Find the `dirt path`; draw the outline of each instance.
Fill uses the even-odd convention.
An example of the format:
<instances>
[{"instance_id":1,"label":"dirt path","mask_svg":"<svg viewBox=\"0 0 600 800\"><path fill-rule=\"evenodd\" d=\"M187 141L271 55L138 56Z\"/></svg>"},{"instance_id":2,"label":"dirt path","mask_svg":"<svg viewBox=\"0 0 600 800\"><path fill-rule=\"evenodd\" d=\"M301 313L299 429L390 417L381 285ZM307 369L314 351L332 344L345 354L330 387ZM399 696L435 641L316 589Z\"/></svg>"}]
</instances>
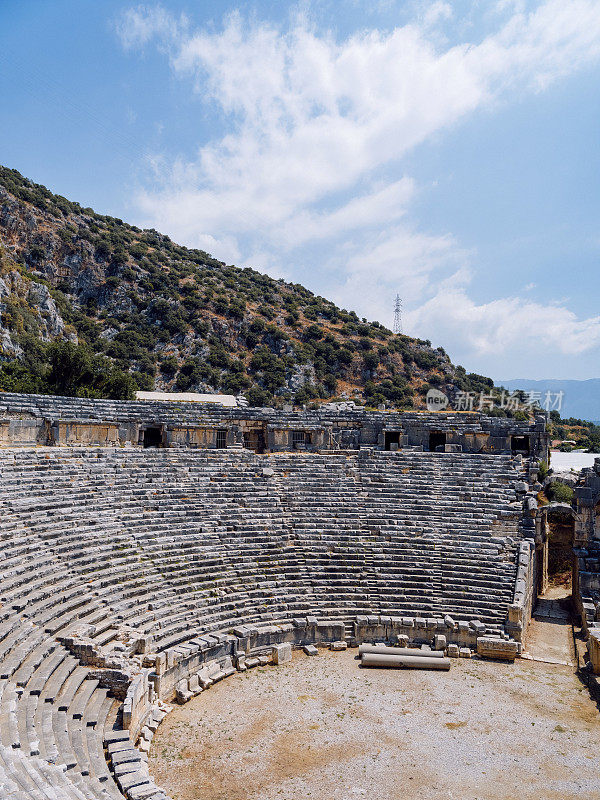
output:
<instances>
[{"instance_id":1,"label":"dirt path","mask_svg":"<svg viewBox=\"0 0 600 800\"><path fill-rule=\"evenodd\" d=\"M159 728L150 753L150 770L175 800L352 800L374 796L395 800L545 800L600 799L600 722L598 712L571 667L521 659L513 665L476 660L455 660L450 673L406 671L360 670L353 651L337 654L322 651L313 659L296 652L292 663L234 675L170 714ZM539 653L549 645L542 632L534 649Z\"/></svg>"},{"instance_id":2,"label":"dirt path","mask_svg":"<svg viewBox=\"0 0 600 800\"><path fill-rule=\"evenodd\" d=\"M573 633L570 613L567 609L567 596L561 588L547 592L545 596L539 599L527 633L525 658L530 657L536 660L565 665L572 666L576 663L573 639Z\"/></svg>"}]
</instances>

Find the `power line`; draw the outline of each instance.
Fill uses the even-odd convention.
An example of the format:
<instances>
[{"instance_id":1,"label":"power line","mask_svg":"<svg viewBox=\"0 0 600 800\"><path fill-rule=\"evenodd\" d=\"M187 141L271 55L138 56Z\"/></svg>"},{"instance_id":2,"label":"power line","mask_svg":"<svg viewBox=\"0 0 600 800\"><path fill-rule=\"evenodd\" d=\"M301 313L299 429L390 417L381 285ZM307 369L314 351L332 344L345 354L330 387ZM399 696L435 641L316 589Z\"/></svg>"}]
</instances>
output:
<instances>
[{"instance_id":1,"label":"power line","mask_svg":"<svg viewBox=\"0 0 600 800\"><path fill-rule=\"evenodd\" d=\"M393 333L396 334L403 334L402 323L402 302L400 298L399 294L397 294L395 300L394 316Z\"/></svg>"}]
</instances>

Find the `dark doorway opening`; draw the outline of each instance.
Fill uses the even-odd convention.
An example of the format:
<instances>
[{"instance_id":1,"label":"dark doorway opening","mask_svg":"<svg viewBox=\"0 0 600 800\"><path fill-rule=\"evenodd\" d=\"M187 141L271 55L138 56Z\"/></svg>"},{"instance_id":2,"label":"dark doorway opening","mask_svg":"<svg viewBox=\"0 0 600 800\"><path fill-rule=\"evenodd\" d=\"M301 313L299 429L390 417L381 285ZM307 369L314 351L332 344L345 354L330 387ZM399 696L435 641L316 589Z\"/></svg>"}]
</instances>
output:
<instances>
[{"instance_id":1,"label":"dark doorway opening","mask_svg":"<svg viewBox=\"0 0 600 800\"><path fill-rule=\"evenodd\" d=\"M429 450L432 452L443 452L446 444L446 434L442 432L431 432L429 435Z\"/></svg>"},{"instance_id":2,"label":"dark doorway opening","mask_svg":"<svg viewBox=\"0 0 600 800\"><path fill-rule=\"evenodd\" d=\"M253 450L255 452L260 454L265 452L265 435L263 430L258 429L248 431L243 433L244 444L244 448Z\"/></svg>"},{"instance_id":3,"label":"dark doorway opening","mask_svg":"<svg viewBox=\"0 0 600 800\"><path fill-rule=\"evenodd\" d=\"M401 433L398 431L384 431L384 449L387 451L400 449L400 439Z\"/></svg>"},{"instance_id":4,"label":"dark doorway opening","mask_svg":"<svg viewBox=\"0 0 600 800\"><path fill-rule=\"evenodd\" d=\"M547 508L544 514L544 528L548 537L536 546L535 559L536 574L535 579L536 588L535 609L535 620L555 623L560 620L567 625L578 615L577 603L573 600L579 596L577 561L574 549L574 520L572 510L566 507L556 506Z\"/></svg>"},{"instance_id":5,"label":"dark doorway opening","mask_svg":"<svg viewBox=\"0 0 600 800\"><path fill-rule=\"evenodd\" d=\"M160 427L149 427L144 430L143 435L143 448L156 447L162 447L162 433Z\"/></svg>"},{"instance_id":6,"label":"dark doorway opening","mask_svg":"<svg viewBox=\"0 0 600 800\"><path fill-rule=\"evenodd\" d=\"M511 438L511 452L516 454L529 455L530 451L529 435L520 436L512 435Z\"/></svg>"},{"instance_id":7,"label":"dark doorway opening","mask_svg":"<svg viewBox=\"0 0 600 800\"><path fill-rule=\"evenodd\" d=\"M557 508L551 510L548 514L547 567L547 588L554 591L555 596L570 597L572 590L574 561L575 557L573 548L574 538L574 520L568 511Z\"/></svg>"},{"instance_id":8,"label":"dark doorway opening","mask_svg":"<svg viewBox=\"0 0 600 800\"><path fill-rule=\"evenodd\" d=\"M227 446L227 429L218 429L216 436L216 448L221 449L225 449Z\"/></svg>"},{"instance_id":9,"label":"dark doorway opening","mask_svg":"<svg viewBox=\"0 0 600 800\"><path fill-rule=\"evenodd\" d=\"M299 450L306 449L307 446L309 446L311 441L310 434L305 431L292 431L292 444L293 448Z\"/></svg>"}]
</instances>

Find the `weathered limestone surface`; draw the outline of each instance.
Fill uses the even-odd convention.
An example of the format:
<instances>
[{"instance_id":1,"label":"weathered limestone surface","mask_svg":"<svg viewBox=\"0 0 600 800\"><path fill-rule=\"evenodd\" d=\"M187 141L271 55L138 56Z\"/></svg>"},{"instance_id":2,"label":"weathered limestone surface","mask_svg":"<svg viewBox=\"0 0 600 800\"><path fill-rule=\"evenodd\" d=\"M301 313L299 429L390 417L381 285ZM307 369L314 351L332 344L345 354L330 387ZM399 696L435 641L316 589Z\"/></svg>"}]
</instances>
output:
<instances>
[{"instance_id":1,"label":"weathered limestone surface","mask_svg":"<svg viewBox=\"0 0 600 800\"><path fill-rule=\"evenodd\" d=\"M509 455L365 450L321 453L293 452L259 455L244 449L144 449L108 446L0 449L0 796L75 800L166 797L152 782L144 765L151 735L164 711L161 701L185 701L233 673L288 658L293 647L370 642L448 647L448 655L469 655L487 636L502 641L507 613L514 602L524 524L516 484L526 478L526 463ZM107 742L110 768L102 747Z\"/></svg>"},{"instance_id":2,"label":"weathered limestone surface","mask_svg":"<svg viewBox=\"0 0 600 800\"><path fill-rule=\"evenodd\" d=\"M534 562L535 552L532 541L528 539L521 542L519 546L517 568L517 572L513 602L509 608L506 629L517 641L522 641L527 629L527 626L531 616L535 592L535 566Z\"/></svg>"},{"instance_id":3,"label":"weathered limestone surface","mask_svg":"<svg viewBox=\"0 0 600 800\"><path fill-rule=\"evenodd\" d=\"M273 663L277 665L283 664L292 660L292 652L291 645L288 643L277 644L273 649Z\"/></svg>"},{"instance_id":4,"label":"weathered limestone surface","mask_svg":"<svg viewBox=\"0 0 600 800\"><path fill-rule=\"evenodd\" d=\"M596 458L594 468L586 468L581 471L581 478L575 488L574 509L574 545L575 561L573 573L573 592L584 630L590 632L600 621L600 458Z\"/></svg>"},{"instance_id":5,"label":"weathered limestone surface","mask_svg":"<svg viewBox=\"0 0 600 800\"><path fill-rule=\"evenodd\" d=\"M600 675L600 629L595 628L590 630L589 636L587 644L589 657L593 675Z\"/></svg>"},{"instance_id":6,"label":"weathered limestone surface","mask_svg":"<svg viewBox=\"0 0 600 800\"><path fill-rule=\"evenodd\" d=\"M406 447L429 450L431 433L444 435L446 452L462 452L508 454L517 446L513 437L527 438L530 456L548 460L548 441L543 413L532 423L488 416L478 412L400 412L367 410L361 407L287 411L267 408L228 408L219 405L168 401L117 401L18 394L5 392L0 394L0 443L5 446L44 445L141 445L149 428L154 429L162 447L211 448L245 446L258 451L321 450L358 450L362 447L397 450Z\"/></svg>"},{"instance_id":7,"label":"weathered limestone surface","mask_svg":"<svg viewBox=\"0 0 600 800\"><path fill-rule=\"evenodd\" d=\"M477 654L482 657L496 659L514 661L519 652L519 644L515 641L502 639L494 637L479 637L477 640Z\"/></svg>"}]
</instances>

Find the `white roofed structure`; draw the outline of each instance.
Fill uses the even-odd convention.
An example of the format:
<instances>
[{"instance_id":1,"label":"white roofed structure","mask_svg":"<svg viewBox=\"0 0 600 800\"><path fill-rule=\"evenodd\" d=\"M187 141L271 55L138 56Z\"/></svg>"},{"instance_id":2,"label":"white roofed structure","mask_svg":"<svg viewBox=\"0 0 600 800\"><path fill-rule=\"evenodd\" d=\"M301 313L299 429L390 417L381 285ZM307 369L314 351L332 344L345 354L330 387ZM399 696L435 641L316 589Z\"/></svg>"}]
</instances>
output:
<instances>
[{"instance_id":1,"label":"white roofed structure","mask_svg":"<svg viewBox=\"0 0 600 800\"><path fill-rule=\"evenodd\" d=\"M171 392L149 391L136 391L136 400L164 401L210 403L220 405L226 407L237 407L238 403L235 395L219 394L208 394L189 392Z\"/></svg>"}]
</instances>

